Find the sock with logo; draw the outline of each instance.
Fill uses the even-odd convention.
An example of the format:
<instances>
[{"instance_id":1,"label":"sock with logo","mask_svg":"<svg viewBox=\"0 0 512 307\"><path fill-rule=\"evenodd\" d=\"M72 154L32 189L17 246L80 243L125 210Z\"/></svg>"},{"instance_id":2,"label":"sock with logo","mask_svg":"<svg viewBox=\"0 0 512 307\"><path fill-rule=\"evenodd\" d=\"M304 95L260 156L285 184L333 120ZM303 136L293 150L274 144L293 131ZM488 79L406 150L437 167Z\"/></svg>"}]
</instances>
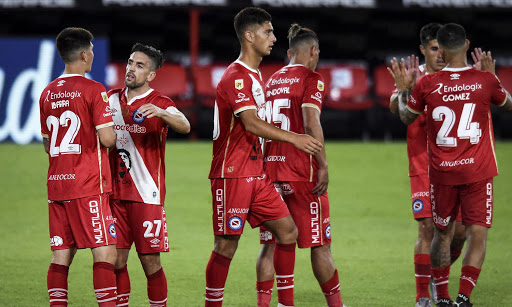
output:
<instances>
[{"instance_id":1,"label":"sock with logo","mask_svg":"<svg viewBox=\"0 0 512 307\"><path fill-rule=\"evenodd\" d=\"M278 293L278 303L279 303L285 306L294 306L294 277L295 255L295 251L296 243L288 244L284 244L276 243L273 258L276 275L276 281Z\"/></svg>"},{"instance_id":2,"label":"sock with logo","mask_svg":"<svg viewBox=\"0 0 512 307\"><path fill-rule=\"evenodd\" d=\"M116 306L128 306L129 299L131 288L129 276L126 264L123 268L115 270L117 290L117 299Z\"/></svg>"},{"instance_id":3,"label":"sock with logo","mask_svg":"<svg viewBox=\"0 0 512 307\"><path fill-rule=\"evenodd\" d=\"M106 262L95 262L93 266L93 283L96 296L99 307L116 307L117 292L116 281L116 276L114 272L114 265Z\"/></svg>"},{"instance_id":4,"label":"sock with logo","mask_svg":"<svg viewBox=\"0 0 512 307\"><path fill-rule=\"evenodd\" d=\"M476 285L481 269L471 266L463 266L461 269L461 273L459 289L459 294L462 294L468 298L468 300L469 300L471 293L473 289Z\"/></svg>"},{"instance_id":5,"label":"sock with logo","mask_svg":"<svg viewBox=\"0 0 512 307\"><path fill-rule=\"evenodd\" d=\"M326 299L327 303L329 307L342 307L343 303L341 297L339 279L337 270L336 269L334 275L331 279L324 283L320 285L323 293Z\"/></svg>"},{"instance_id":6,"label":"sock with logo","mask_svg":"<svg viewBox=\"0 0 512 307\"><path fill-rule=\"evenodd\" d=\"M49 294L50 306L68 306L68 280L67 282L69 268L68 266L51 263L48 270L47 277L47 286Z\"/></svg>"},{"instance_id":7,"label":"sock with logo","mask_svg":"<svg viewBox=\"0 0 512 307\"><path fill-rule=\"evenodd\" d=\"M150 305L151 306L166 307L167 299L167 282L165 274L162 267L158 271L148 276L147 277L147 292Z\"/></svg>"},{"instance_id":8,"label":"sock with logo","mask_svg":"<svg viewBox=\"0 0 512 307\"><path fill-rule=\"evenodd\" d=\"M212 251L206 270L206 286L205 303L205 307L218 307L222 306L224 290L224 288L228 273L231 259Z\"/></svg>"},{"instance_id":9,"label":"sock with logo","mask_svg":"<svg viewBox=\"0 0 512 307\"><path fill-rule=\"evenodd\" d=\"M415 254L414 257L415 279L416 281L416 302L421 298L429 298L429 285L431 277L431 269L430 254Z\"/></svg>"},{"instance_id":10,"label":"sock with logo","mask_svg":"<svg viewBox=\"0 0 512 307\"><path fill-rule=\"evenodd\" d=\"M257 306L260 307L269 307L270 302L271 300L274 282L274 278L270 280L259 282L257 280Z\"/></svg>"},{"instance_id":11,"label":"sock with logo","mask_svg":"<svg viewBox=\"0 0 512 307\"><path fill-rule=\"evenodd\" d=\"M450 266L446 266L448 267L440 268L436 268L432 267L431 269L432 275L436 289L438 298L441 298L450 299L448 288L450 270Z\"/></svg>"}]
</instances>

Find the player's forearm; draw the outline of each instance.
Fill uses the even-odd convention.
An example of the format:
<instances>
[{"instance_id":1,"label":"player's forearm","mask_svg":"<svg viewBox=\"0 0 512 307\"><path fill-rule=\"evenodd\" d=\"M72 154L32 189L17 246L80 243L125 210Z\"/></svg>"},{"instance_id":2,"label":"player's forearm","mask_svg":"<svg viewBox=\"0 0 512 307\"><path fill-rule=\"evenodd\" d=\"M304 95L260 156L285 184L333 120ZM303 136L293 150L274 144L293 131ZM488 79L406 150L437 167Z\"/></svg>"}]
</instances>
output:
<instances>
[{"instance_id":1,"label":"player's forearm","mask_svg":"<svg viewBox=\"0 0 512 307\"><path fill-rule=\"evenodd\" d=\"M403 123L407 125L411 124L418 116L418 115L412 112L406 107L408 99L412 91L408 90L403 90L398 92L398 107L400 118Z\"/></svg>"},{"instance_id":2,"label":"player's forearm","mask_svg":"<svg viewBox=\"0 0 512 307\"><path fill-rule=\"evenodd\" d=\"M185 115L178 111L179 112L175 114L165 111L165 114L161 117L164 122L173 130L178 133L182 134L186 134L190 132L190 124L188 120L185 116Z\"/></svg>"},{"instance_id":3,"label":"player's forearm","mask_svg":"<svg viewBox=\"0 0 512 307\"><path fill-rule=\"evenodd\" d=\"M49 143L49 139L45 137L43 137L43 143L44 149L47 154L49 154L49 147L50 147Z\"/></svg>"},{"instance_id":4,"label":"player's forearm","mask_svg":"<svg viewBox=\"0 0 512 307\"><path fill-rule=\"evenodd\" d=\"M109 148L113 147L116 143L117 137L117 135L114 130L113 126L108 126L110 127L105 127L98 130L97 131L99 138L101 144L106 147Z\"/></svg>"},{"instance_id":5,"label":"player's forearm","mask_svg":"<svg viewBox=\"0 0 512 307\"><path fill-rule=\"evenodd\" d=\"M506 101L503 106L503 108L507 111L511 111L512 109L512 98L510 94L507 90L505 90L506 94Z\"/></svg>"},{"instance_id":6,"label":"player's forearm","mask_svg":"<svg viewBox=\"0 0 512 307\"><path fill-rule=\"evenodd\" d=\"M263 138L276 141L287 142L291 143L292 138L294 133L283 130L276 127L260 119L255 117L255 118L248 121L244 121L244 125L246 130L255 135Z\"/></svg>"},{"instance_id":7,"label":"player's forearm","mask_svg":"<svg viewBox=\"0 0 512 307\"><path fill-rule=\"evenodd\" d=\"M319 121L312 121L310 122L305 124L305 133L313 137L319 141L324 145L324 137L322 128ZM324 168L327 169L327 161L325 149L325 146L314 156L318 163L320 168Z\"/></svg>"},{"instance_id":8,"label":"player's forearm","mask_svg":"<svg viewBox=\"0 0 512 307\"><path fill-rule=\"evenodd\" d=\"M389 107L390 111L394 114L398 113L398 93L393 93L390 98L390 103Z\"/></svg>"}]
</instances>

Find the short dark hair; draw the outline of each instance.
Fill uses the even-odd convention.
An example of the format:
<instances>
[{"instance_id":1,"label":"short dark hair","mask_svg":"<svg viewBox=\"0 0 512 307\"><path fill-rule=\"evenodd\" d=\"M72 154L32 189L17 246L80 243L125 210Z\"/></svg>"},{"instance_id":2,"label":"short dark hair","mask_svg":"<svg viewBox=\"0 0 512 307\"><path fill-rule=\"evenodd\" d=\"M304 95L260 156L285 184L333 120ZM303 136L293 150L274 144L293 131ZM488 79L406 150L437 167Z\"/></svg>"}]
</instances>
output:
<instances>
[{"instance_id":1,"label":"short dark hair","mask_svg":"<svg viewBox=\"0 0 512 307\"><path fill-rule=\"evenodd\" d=\"M243 9L235 16L234 21L234 28L236 32L238 38L240 42L242 42L244 33L248 27L258 24L259 25L263 25L266 21L271 22L272 18L268 12L263 9L255 7L248 7Z\"/></svg>"},{"instance_id":2,"label":"short dark hair","mask_svg":"<svg viewBox=\"0 0 512 307\"><path fill-rule=\"evenodd\" d=\"M461 47L465 44L466 40L466 33L464 29L461 25L454 23L450 23L445 25L438 31L437 38L439 45L444 49L452 50L457 49Z\"/></svg>"},{"instance_id":3,"label":"short dark hair","mask_svg":"<svg viewBox=\"0 0 512 307\"><path fill-rule=\"evenodd\" d=\"M56 39L56 46L58 51L61 58L65 63L69 63L73 62L78 59L78 52L85 51L89 49L91 45L91 42L94 38L91 32L85 29L76 27L69 27L62 30L58 35Z\"/></svg>"},{"instance_id":4,"label":"short dark hair","mask_svg":"<svg viewBox=\"0 0 512 307\"><path fill-rule=\"evenodd\" d=\"M131 54L135 52L141 52L148 56L151 62L151 67L149 68L153 71L157 71L158 68L162 67L162 65L164 60L163 53L159 50L153 47L148 45L144 45L140 43L137 43L132 47Z\"/></svg>"},{"instance_id":5,"label":"short dark hair","mask_svg":"<svg viewBox=\"0 0 512 307\"><path fill-rule=\"evenodd\" d=\"M308 28L304 27L302 27L298 24L294 23L295 24L292 24L288 32L289 46L290 50L296 47L301 43L307 41L311 41L315 43L316 44L318 44L318 38L315 32L312 30Z\"/></svg>"},{"instance_id":6,"label":"short dark hair","mask_svg":"<svg viewBox=\"0 0 512 307\"><path fill-rule=\"evenodd\" d=\"M437 35L438 31L442 26L441 24L437 23L429 23L421 28L420 33L420 40L421 44L423 47L427 47L430 41L433 40L437 39Z\"/></svg>"}]
</instances>

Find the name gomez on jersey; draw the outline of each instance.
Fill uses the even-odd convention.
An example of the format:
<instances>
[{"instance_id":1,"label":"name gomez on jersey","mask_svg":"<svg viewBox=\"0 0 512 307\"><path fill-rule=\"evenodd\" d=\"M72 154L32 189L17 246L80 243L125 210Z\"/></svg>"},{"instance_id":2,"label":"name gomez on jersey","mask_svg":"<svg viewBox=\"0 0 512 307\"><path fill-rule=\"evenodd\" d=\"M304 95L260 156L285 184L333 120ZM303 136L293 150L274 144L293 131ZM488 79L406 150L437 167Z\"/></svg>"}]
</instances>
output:
<instances>
[{"instance_id":1,"label":"name gomez on jersey","mask_svg":"<svg viewBox=\"0 0 512 307\"><path fill-rule=\"evenodd\" d=\"M263 157L261 140L255 135L247 131L238 115L241 112L251 109L257 110L258 117L264 121L265 115L265 100L263 86L260 73L238 60L228 67L218 85L214 110L213 157L209 178L232 178L257 177L263 175Z\"/></svg>"},{"instance_id":2,"label":"name gomez on jersey","mask_svg":"<svg viewBox=\"0 0 512 307\"><path fill-rule=\"evenodd\" d=\"M446 68L434 74L423 76L415 87L407 105L409 110L418 114L422 112L427 104L427 127L429 146L429 174L431 182L447 185L457 185L477 182L498 175L494 146L494 140L490 108L490 103L501 106L506 102L506 94L499 81L492 73L479 71L469 67L463 68Z\"/></svg>"},{"instance_id":3,"label":"name gomez on jersey","mask_svg":"<svg viewBox=\"0 0 512 307\"><path fill-rule=\"evenodd\" d=\"M321 112L323 99L325 94L324 81L321 75L299 64L286 66L274 73L267 82L265 91L267 103L266 110L266 120L270 123L281 129L301 134L305 134L302 108L311 107ZM273 181L317 181L318 162L314 157L296 148L290 143L270 141L265 142L265 171Z\"/></svg>"}]
</instances>

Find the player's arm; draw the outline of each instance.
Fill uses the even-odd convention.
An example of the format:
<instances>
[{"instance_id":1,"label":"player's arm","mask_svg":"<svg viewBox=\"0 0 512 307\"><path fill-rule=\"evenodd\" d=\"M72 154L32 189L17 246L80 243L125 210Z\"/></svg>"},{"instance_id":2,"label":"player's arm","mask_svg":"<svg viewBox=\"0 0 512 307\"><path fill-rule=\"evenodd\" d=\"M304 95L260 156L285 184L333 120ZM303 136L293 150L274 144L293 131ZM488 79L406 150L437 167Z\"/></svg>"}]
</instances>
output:
<instances>
[{"instance_id":1,"label":"player's arm","mask_svg":"<svg viewBox=\"0 0 512 307\"><path fill-rule=\"evenodd\" d=\"M416 70L410 70L406 69L404 59L401 59L400 65L395 57L393 58L391 68L388 67L388 70L394 79L398 92L398 111L400 118L404 124L408 125L415 121L419 114L415 113L408 109L406 105L413 88L415 80L416 74Z\"/></svg>"},{"instance_id":2,"label":"player's arm","mask_svg":"<svg viewBox=\"0 0 512 307\"><path fill-rule=\"evenodd\" d=\"M168 107L167 109L163 109L152 104L145 104L138 109L137 111L148 118L156 117L162 119L170 128L178 133L182 134L186 134L190 132L190 124L188 120L183 113L179 111L176 107Z\"/></svg>"},{"instance_id":3,"label":"player's arm","mask_svg":"<svg viewBox=\"0 0 512 307\"><path fill-rule=\"evenodd\" d=\"M393 93L390 98L390 103L389 108L392 113L395 114L398 112L398 93Z\"/></svg>"},{"instance_id":4,"label":"player's arm","mask_svg":"<svg viewBox=\"0 0 512 307\"><path fill-rule=\"evenodd\" d=\"M47 137L43 137L43 143L44 149L47 154L49 154L50 145L49 140L49 138Z\"/></svg>"},{"instance_id":5,"label":"player's arm","mask_svg":"<svg viewBox=\"0 0 512 307\"><path fill-rule=\"evenodd\" d=\"M320 112L316 108L308 107L303 107L302 111L305 133L313 137L318 140L324 145L324 139L323 130L320 121ZM323 148L314 156L319 164L318 177L318 182L311 192L314 194L322 195L326 193L328 186L329 181L328 170L328 165L326 156L325 147L321 147Z\"/></svg>"},{"instance_id":6,"label":"player's arm","mask_svg":"<svg viewBox=\"0 0 512 307\"><path fill-rule=\"evenodd\" d=\"M507 96L506 101L502 107L507 111L512 111L512 98L510 94L506 89L505 91Z\"/></svg>"},{"instance_id":7,"label":"player's arm","mask_svg":"<svg viewBox=\"0 0 512 307\"><path fill-rule=\"evenodd\" d=\"M246 130L255 135L267 139L278 141L291 143L292 144L299 149L309 154L317 154L323 147L322 143L309 135L298 134L280 129L262 120L257 116L256 109L251 108L243 111L237 114L243 123Z\"/></svg>"},{"instance_id":8,"label":"player's arm","mask_svg":"<svg viewBox=\"0 0 512 307\"><path fill-rule=\"evenodd\" d=\"M110 126L104 127L97 129L97 133L101 144L106 147L109 148L113 147L116 143L117 138L117 134L115 132L114 127L115 126L111 125Z\"/></svg>"}]
</instances>

